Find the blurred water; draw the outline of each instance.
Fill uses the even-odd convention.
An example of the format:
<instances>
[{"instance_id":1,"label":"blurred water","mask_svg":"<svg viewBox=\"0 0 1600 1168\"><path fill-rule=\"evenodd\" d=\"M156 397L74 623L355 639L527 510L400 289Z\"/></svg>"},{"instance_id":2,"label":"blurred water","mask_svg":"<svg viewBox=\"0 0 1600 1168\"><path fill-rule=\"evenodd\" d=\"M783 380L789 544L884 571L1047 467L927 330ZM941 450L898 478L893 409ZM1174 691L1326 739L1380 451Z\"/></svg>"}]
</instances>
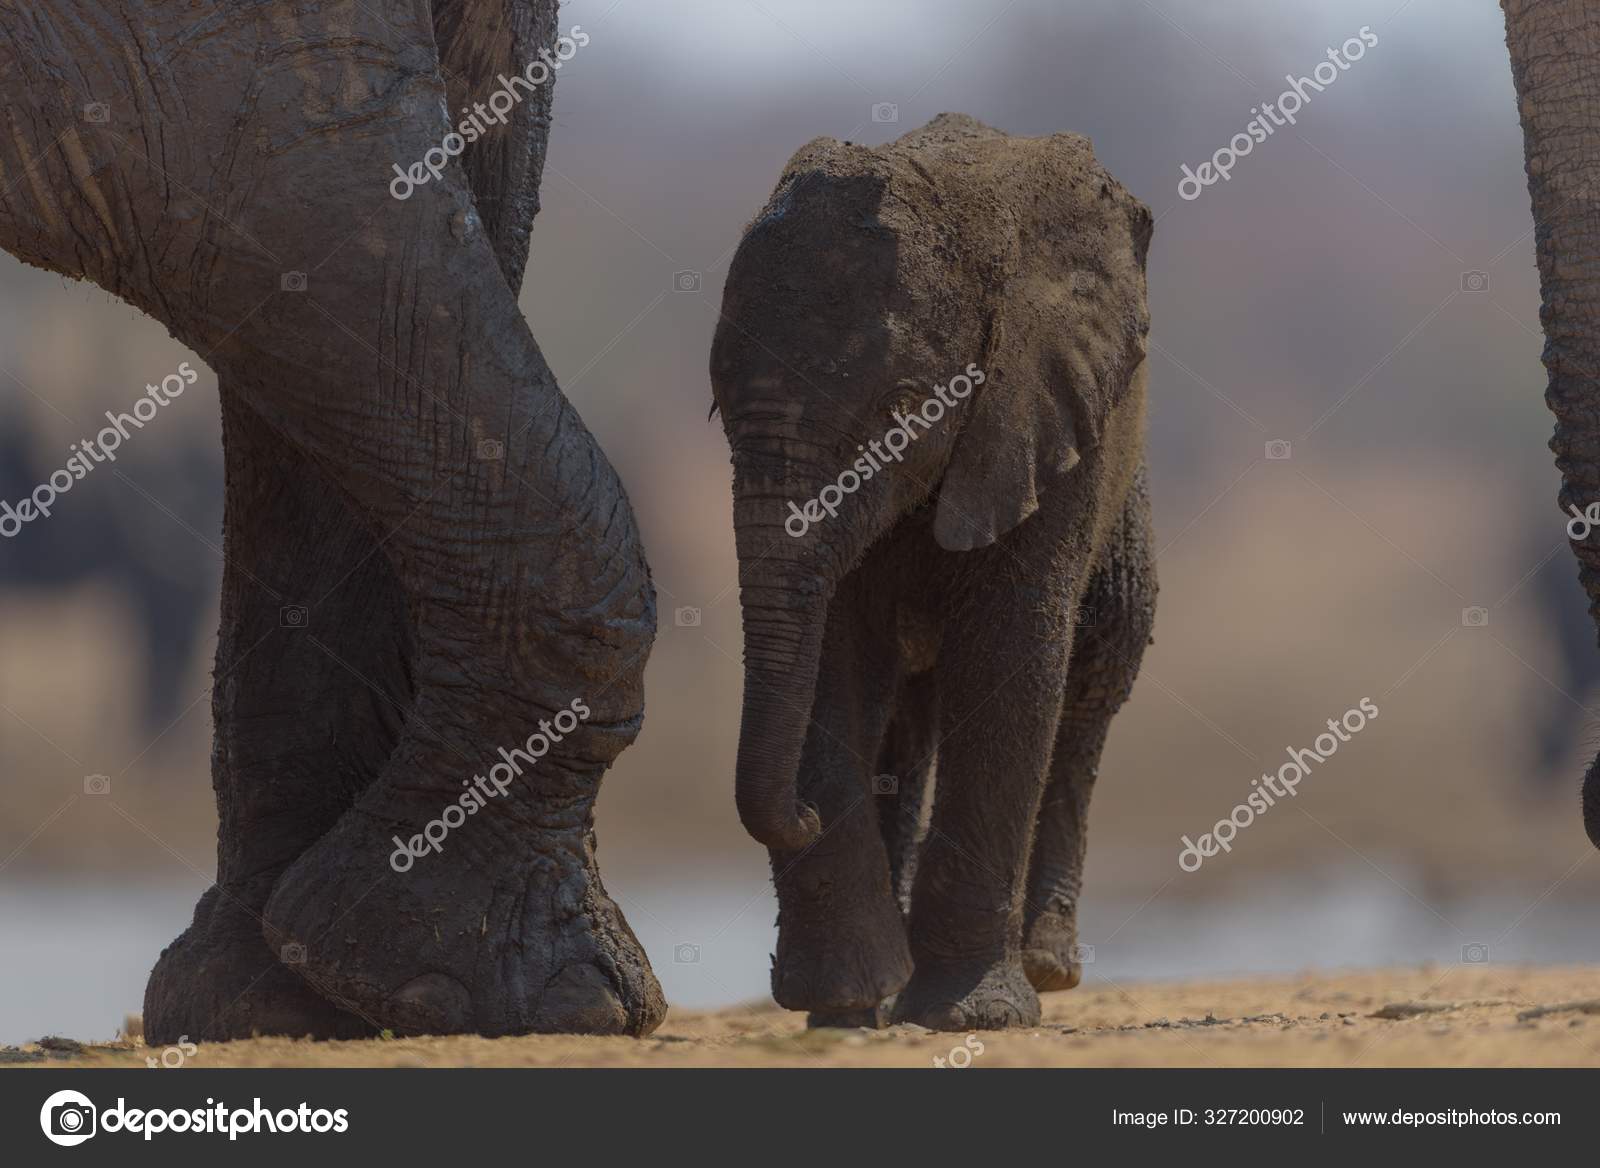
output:
<instances>
[{"instance_id":1,"label":"blurred water","mask_svg":"<svg viewBox=\"0 0 1600 1168\"><path fill-rule=\"evenodd\" d=\"M1186 901L1168 893L1145 905L1098 899L1086 906L1080 926L1085 944L1094 946L1087 978L1131 982L1462 961L1482 945L1492 963L1572 963L1600 961L1600 906L1539 896L1539 890L1428 905L1384 879L1353 874L1326 881L1285 882L1222 902ZM127 1012L138 1012L146 976L160 949L186 925L199 889L194 886L52 884L0 888L0 1043L13 1044L54 1033L84 1039L110 1038ZM710 1008L752 1001L766 996L776 908L770 888L708 877L671 886L623 878L607 880L649 955L670 1002L683 1008Z\"/></svg>"}]
</instances>

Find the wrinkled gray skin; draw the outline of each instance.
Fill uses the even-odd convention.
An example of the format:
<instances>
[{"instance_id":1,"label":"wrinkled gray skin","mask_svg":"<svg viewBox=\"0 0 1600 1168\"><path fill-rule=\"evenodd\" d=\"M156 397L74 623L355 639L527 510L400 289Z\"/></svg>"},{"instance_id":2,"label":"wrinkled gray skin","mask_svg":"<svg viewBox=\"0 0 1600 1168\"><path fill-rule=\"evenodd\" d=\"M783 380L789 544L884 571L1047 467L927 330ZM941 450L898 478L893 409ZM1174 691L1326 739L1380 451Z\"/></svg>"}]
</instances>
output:
<instances>
[{"instance_id":1,"label":"wrinkled gray skin","mask_svg":"<svg viewBox=\"0 0 1600 1168\"><path fill-rule=\"evenodd\" d=\"M1557 419L1550 445L1562 475L1559 503L1565 516L1600 501L1600 399L1595 388L1600 372L1600 279L1594 266L1600 245L1600 67L1594 48L1600 41L1600 6L1569 0L1502 0L1513 76L1524 133L1527 176L1536 228L1536 248L1543 303L1541 318L1547 340L1542 357L1549 376L1545 400ZM1572 542L1592 617L1600 627L1600 537ZM1584 777L1581 801L1583 822L1589 839L1600 848L1600 762L1597 758Z\"/></svg>"},{"instance_id":2,"label":"wrinkled gray skin","mask_svg":"<svg viewBox=\"0 0 1600 1168\"><path fill-rule=\"evenodd\" d=\"M640 729L643 667L654 634L655 602L632 513L614 471L559 390L516 306L549 123L550 85L406 202L390 197L391 164L408 165L441 141L468 100L481 101L558 37L554 0L270 0L209 6L138 0L0 0L0 86L9 115L0 143L0 246L24 261L97 284L161 321L220 376L226 460L225 570L215 690L213 778L220 814L217 884L201 898L192 927L162 954L146 992L146 1037L155 1042L275 1033L341 1036L375 1032L649 1032L666 1010L655 977L596 869L591 807L603 772ZM593 711L590 719L403 876L391 870L392 837L417 834L491 764L578 697ZM282 627L283 606L307 608L305 628ZM306 292L282 290L288 271L308 273ZM477 458L483 440L503 442L503 459ZM86 119L87 103L106 103L109 122Z\"/></svg>"},{"instance_id":3,"label":"wrinkled gray skin","mask_svg":"<svg viewBox=\"0 0 1600 1168\"><path fill-rule=\"evenodd\" d=\"M1011 138L967 118L948 115L876 151L823 138L799 151L730 266L711 362L713 388L731 446L747 674L736 786L742 822L770 850L780 907L773 996L818 1024L871 1024L892 1015L941 1030L1029 1025L1040 1018L1036 989L1071 988L1082 973L1073 951L1088 802L1110 718L1128 695L1152 626L1155 588L1144 472L1145 257L1152 224L1147 210L1100 168L1082 137ZM893 412L915 408L973 363L987 380L807 532L795 537L789 502L804 506L895 424ZM936 758L932 818L919 845L917 824Z\"/></svg>"}]
</instances>

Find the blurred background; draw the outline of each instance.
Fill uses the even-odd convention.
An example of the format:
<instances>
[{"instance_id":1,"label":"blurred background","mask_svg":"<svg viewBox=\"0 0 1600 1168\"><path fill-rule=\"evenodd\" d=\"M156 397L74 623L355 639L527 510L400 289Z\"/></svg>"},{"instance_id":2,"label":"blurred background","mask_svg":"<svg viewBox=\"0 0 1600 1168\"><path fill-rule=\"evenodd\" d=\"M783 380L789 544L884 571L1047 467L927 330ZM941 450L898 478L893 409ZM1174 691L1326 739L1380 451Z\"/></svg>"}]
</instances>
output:
<instances>
[{"instance_id":1,"label":"blurred background","mask_svg":"<svg viewBox=\"0 0 1600 1168\"><path fill-rule=\"evenodd\" d=\"M1093 950L1087 977L1113 981L1424 962L1593 960L1600 955L1600 867L1580 828L1577 785L1592 748L1600 662L1555 498L1528 195L1499 8L1450 0L1013 0L679 0L573 0L561 14L593 40L563 71L523 307L553 368L626 481L644 532L662 609L642 736L607 779L598 810L602 869L677 1006L725 1005L764 995L775 913L764 852L740 830L730 794L742 677L727 445L708 409L707 354L729 254L795 148L819 134L876 145L953 109L1024 136L1074 129L1158 217L1151 257L1151 459L1162 590L1154 643L1130 703L1115 723L1094 803L1081 937ZM215 382L210 373L0 552L0 1042L58 1032L104 1038L140 1003L146 974L214 873L209 691L220 575L221 460ZM67 459L67 449L191 355L119 302L0 257L0 498L16 501ZM1179 871L1180 835L1197 838L1246 798L1251 781L1366 697L1382 715L1197 873ZM1284 89L1366 25L1379 43L1195 202L1178 198L1179 166L1203 163Z\"/></svg>"}]
</instances>

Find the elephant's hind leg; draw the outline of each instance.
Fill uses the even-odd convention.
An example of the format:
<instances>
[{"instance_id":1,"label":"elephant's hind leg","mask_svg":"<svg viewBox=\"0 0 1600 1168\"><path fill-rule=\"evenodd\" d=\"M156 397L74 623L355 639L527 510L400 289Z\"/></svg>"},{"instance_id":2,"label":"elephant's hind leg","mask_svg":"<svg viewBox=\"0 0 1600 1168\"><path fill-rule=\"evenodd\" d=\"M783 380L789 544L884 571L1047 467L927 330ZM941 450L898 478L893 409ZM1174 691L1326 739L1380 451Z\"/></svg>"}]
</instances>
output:
<instances>
[{"instance_id":1,"label":"elephant's hind leg","mask_svg":"<svg viewBox=\"0 0 1600 1168\"><path fill-rule=\"evenodd\" d=\"M1072 989L1081 980L1081 953L1077 950L1076 915L1086 850L1089 803L1111 720L1129 695L1153 626L1156 585L1147 493L1142 472L1131 490L1124 514L1104 551L1081 604L1090 614L1076 632L1049 781L1039 814L1030 869L1023 944L1024 967L1031 984L1040 991Z\"/></svg>"},{"instance_id":2,"label":"elephant's hind leg","mask_svg":"<svg viewBox=\"0 0 1600 1168\"><path fill-rule=\"evenodd\" d=\"M405 615L397 581L373 539L314 465L297 455L224 384L222 388L226 478L222 612L212 697L215 737L212 770L220 817L217 879L200 898L192 925L162 952L145 991L145 1034L151 1042L223 1040L259 1033L332 1038L371 1034L376 1028L325 1000L297 975L296 955L273 950L262 936L263 907L278 876L337 821L391 752L409 696Z\"/></svg>"},{"instance_id":3,"label":"elephant's hind leg","mask_svg":"<svg viewBox=\"0 0 1600 1168\"><path fill-rule=\"evenodd\" d=\"M892 888L903 913L908 914L931 783L935 767L938 738L938 715L936 675L932 669L900 680L894 713L878 758L878 782L885 784L893 780L893 794L880 793L879 820L889 857Z\"/></svg>"}]
</instances>

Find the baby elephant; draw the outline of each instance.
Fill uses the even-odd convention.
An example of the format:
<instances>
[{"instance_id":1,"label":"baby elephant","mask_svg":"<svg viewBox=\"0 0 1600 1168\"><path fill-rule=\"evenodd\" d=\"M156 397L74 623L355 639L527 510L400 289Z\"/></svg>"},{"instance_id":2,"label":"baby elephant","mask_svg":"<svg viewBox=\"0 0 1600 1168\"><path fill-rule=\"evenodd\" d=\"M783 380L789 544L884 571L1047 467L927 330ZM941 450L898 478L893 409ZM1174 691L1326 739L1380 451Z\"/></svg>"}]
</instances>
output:
<instances>
[{"instance_id":1,"label":"baby elephant","mask_svg":"<svg viewBox=\"0 0 1600 1168\"><path fill-rule=\"evenodd\" d=\"M811 1011L813 1023L873 1024L889 1016L943 1030L1036 1024L1040 990L1072 988L1081 976L1075 933L1088 804L1110 719L1128 695L1150 633L1156 589L1144 473L1147 209L1101 168L1084 137L1014 138L963 116L947 115L879 149L819 138L797 152L733 258L710 363L715 396L731 447L747 674L736 772L738 810L747 830L770 849L781 911L772 992L783 1007Z\"/></svg>"}]
</instances>

